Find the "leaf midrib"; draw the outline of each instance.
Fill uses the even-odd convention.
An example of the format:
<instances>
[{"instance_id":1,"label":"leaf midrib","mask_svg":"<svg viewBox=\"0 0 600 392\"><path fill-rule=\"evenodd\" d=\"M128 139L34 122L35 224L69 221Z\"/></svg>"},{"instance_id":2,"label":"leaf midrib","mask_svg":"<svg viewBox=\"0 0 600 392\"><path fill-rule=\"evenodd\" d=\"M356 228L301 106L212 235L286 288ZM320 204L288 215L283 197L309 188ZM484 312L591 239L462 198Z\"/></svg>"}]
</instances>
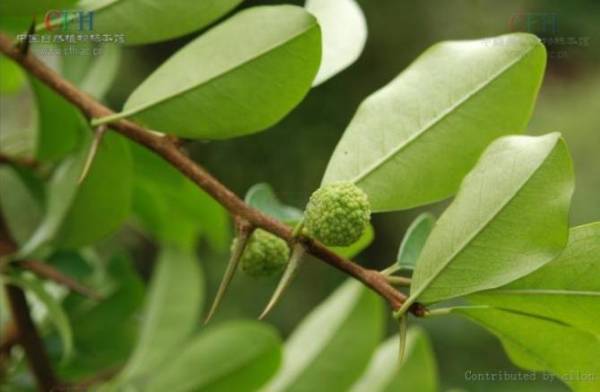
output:
<instances>
[{"instance_id":1,"label":"leaf midrib","mask_svg":"<svg viewBox=\"0 0 600 392\"><path fill-rule=\"evenodd\" d=\"M565 289L495 289L488 292L482 292L481 295L555 295L560 296L562 295L567 296L592 296L590 297L599 296L600 298L600 291L573 290Z\"/></svg>"},{"instance_id":2,"label":"leaf midrib","mask_svg":"<svg viewBox=\"0 0 600 392\"><path fill-rule=\"evenodd\" d=\"M195 90L230 74L240 68L256 61L271 52L292 43L317 26L316 20L313 20L310 24L296 34L289 36L286 40L279 41L245 60L201 82L174 92L164 98L149 102L121 112L119 117L129 117L144 111L152 107L159 105L176 98L190 91Z\"/></svg>"},{"instance_id":3,"label":"leaf midrib","mask_svg":"<svg viewBox=\"0 0 600 392\"><path fill-rule=\"evenodd\" d=\"M463 244L459 246L455 252L449 256L446 262L440 265L437 271L428 279L422 285L414 294L411 293L410 298L415 299L422 294L424 290L432 284L434 280L438 278L441 272L447 267L457 258L459 254L463 252L468 245L479 236L498 215L503 212L506 207L518 196L524 187L535 175L554 152L558 143L561 139L557 138L554 145L548 154L522 183L518 187L513 194L508 197L503 203L501 203L499 208L491 214L487 220L483 221L481 225L475 230L472 235L465 240Z\"/></svg>"},{"instance_id":4,"label":"leaf midrib","mask_svg":"<svg viewBox=\"0 0 600 392\"><path fill-rule=\"evenodd\" d=\"M405 142L393 149L379 160L375 162L363 172L358 174L351 182L357 184L390 160L401 151L406 148L443 120L457 109L465 104L492 83L499 79L505 73L524 59L537 47L537 42L528 49L528 50L512 61L508 63L490 77L481 83L454 104L443 110L427 124L408 138Z\"/></svg>"}]
</instances>

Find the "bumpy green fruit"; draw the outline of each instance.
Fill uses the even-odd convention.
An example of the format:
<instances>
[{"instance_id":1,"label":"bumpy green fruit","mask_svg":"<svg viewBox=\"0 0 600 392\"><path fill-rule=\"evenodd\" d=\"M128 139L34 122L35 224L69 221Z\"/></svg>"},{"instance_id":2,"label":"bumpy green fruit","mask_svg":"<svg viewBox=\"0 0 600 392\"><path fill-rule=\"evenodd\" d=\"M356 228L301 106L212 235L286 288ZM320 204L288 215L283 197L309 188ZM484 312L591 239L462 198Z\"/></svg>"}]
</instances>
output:
<instances>
[{"instance_id":1,"label":"bumpy green fruit","mask_svg":"<svg viewBox=\"0 0 600 392\"><path fill-rule=\"evenodd\" d=\"M290 251L286 242L274 235L262 229L256 229L248 241L240 260L242 270L249 275L255 277L269 276L281 271L288 262Z\"/></svg>"},{"instance_id":2,"label":"bumpy green fruit","mask_svg":"<svg viewBox=\"0 0 600 392\"><path fill-rule=\"evenodd\" d=\"M365 230L370 218L370 205L366 194L354 184L349 182L339 182L326 185L314 192L311 197L306 208L304 220L304 226L307 234L317 239L327 246L347 246L357 241Z\"/></svg>"}]
</instances>

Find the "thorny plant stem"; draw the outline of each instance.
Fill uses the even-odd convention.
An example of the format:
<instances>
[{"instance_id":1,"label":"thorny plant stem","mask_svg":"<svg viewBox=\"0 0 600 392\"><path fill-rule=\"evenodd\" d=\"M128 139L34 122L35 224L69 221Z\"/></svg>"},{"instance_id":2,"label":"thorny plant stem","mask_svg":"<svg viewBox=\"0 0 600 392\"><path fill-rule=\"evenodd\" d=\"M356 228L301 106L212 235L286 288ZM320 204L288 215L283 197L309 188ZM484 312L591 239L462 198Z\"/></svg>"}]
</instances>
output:
<instances>
[{"instance_id":1,"label":"thorny plant stem","mask_svg":"<svg viewBox=\"0 0 600 392\"><path fill-rule=\"evenodd\" d=\"M16 286L9 284L4 284L7 302L11 312L12 320L16 328L16 333L15 342L22 346L26 354L27 360L32 373L35 379L39 390L44 391L50 391L55 389L60 385L54 373L49 359L31 316L31 312L24 293L22 289ZM4 222L0 218L0 247L1 251L0 256L4 256L16 251L16 246L12 239L8 236L8 233L4 226Z\"/></svg>"},{"instance_id":2,"label":"thorny plant stem","mask_svg":"<svg viewBox=\"0 0 600 392\"><path fill-rule=\"evenodd\" d=\"M107 125L113 130L154 152L191 180L229 211L232 216L243 219L256 227L261 228L289 242L293 241L293 232L288 226L251 207L199 165L183 153L172 138L160 136L133 122L122 119ZM111 110L77 88L30 53L22 54L6 34L0 33L0 51L21 65L28 73L37 78L74 105L89 119L109 116L115 114ZM394 288L380 272L364 268L336 254L317 241L300 235L298 241L308 253L361 282L384 298L394 310L399 309L405 302L406 296ZM422 313L418 305L413 305L410 310L416 315Z\"/></svg>"}]
</instances>

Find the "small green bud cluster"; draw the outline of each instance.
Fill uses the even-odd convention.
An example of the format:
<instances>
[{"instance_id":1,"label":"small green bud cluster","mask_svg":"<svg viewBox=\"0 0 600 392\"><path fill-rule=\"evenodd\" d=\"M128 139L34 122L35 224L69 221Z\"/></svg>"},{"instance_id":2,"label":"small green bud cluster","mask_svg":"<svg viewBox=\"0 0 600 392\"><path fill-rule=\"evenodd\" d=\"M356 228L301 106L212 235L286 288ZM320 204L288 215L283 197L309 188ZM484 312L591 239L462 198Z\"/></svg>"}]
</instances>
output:
<instances>
[{"instance_id":1,"label":"small green bud cluster","mask_svg":"<svg viewBox=\"0 0 600 392\"><path fill-rule=\"evenodd\" d=\"M370 218L370 205L366 194L354 184L349 182L338 182L323 186L312 194L306 208L304 219L304 227L307 234L328 246L347 246L357 241L365 230Z\"/></svg>"},{"instance_id":2,"label":"small green bud cluster","mask_svg":"<svg viewBox=\"0 0 600 392\"><path fill-rule=\"evenodd\" d=\"M287 243L280 238L262 229L256 229L248 241L241 257L240 261L242 270L251 277L258 277L269 276L282 271L289 259L290 251Z\"/></svg>"}]
</instances>

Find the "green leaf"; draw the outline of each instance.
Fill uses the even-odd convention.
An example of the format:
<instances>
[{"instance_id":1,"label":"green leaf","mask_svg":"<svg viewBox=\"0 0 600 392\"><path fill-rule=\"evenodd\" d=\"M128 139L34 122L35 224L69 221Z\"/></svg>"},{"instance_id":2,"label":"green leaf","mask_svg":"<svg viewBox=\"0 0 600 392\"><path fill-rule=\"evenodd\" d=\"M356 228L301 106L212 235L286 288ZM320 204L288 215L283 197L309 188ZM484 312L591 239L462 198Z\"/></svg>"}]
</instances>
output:
<instances>
[{"instance_id":1,"label":"green leaf","mask_svg":"<svg viewBox=\"0 0 600 392\"><path fill-rule=\"evenodd\" d=\"M365 368L382 335L383 325L383 307L381 301L371 292L356 281L347 281L331 296L303 320L285 344L283 365L277 375L263 390L268 392L279 391L336 391L347 390L360 375Z\"/></svg>"},{"instance_id":2,"label":"green leaf","mask_svg":"<svg viewBox=\"0 0 600 392\"><path fill-rule=\"evenodd\" d=\"M76 196L77 187L76 186L77 179L81 172L83 165L82 159L73 155L63 162L55 171L48 185L46 194L47 198L44 218L33 235L30 240L25 243L19 253L23 257L29 256L33 253L48 245L56 236L60 228L62 223L69 211L70 206Z\"/></svg>"},{"instance_id":3,"label":"green leaf","mask_svg":"<svg viewBox=\"0 0 600 392\"><path fill-rule=\"evenodd\" d=\"M494 309L483 309L465 308L456 310L490 331L500 339L510 359L520 367L537 371L551 371L576 392L593 392L600 390L600 362L597 357L600 352L600 341L598 337L554 321L529 315Z\"/></svg>"},{"instance_id":4,"label":"green leaf","mask_svg":"<svg viewBox=\"0 0 600 392\"><path fill-rule=\"evenodd\" d=\"M406 391L435 392L439 391L436 360L429 339L424 330L414 326L407 332L406 355L404 362L399 366L398 357L399 337L396 335L380 345L373 357L366 372L362 376L351 388L351 392L401 392Z\"/></svg>"},{"instance_id":5,"label":"green leaf","mask_svg":"<svg viewBox=\"0 0 600 392\"><path fill-rule=\"evenodd\" d=\"M414 270L415 266L427 239L435 223L435 217L429 213L422 213L413 221L407 230L400 245L397 257L397 261L393 268L395 270L405 269Z\"/></svg>"},{"instance_id":6,"label":"green leaf","mask_svg":"<svg viewBox=\"0 0 600 392\"><path fill-rule=\"evenodd\" d=\"M35 106L31 96L30 90L26 85L13 93L8 93L2 92L0 98L0 152L7 157L13 157L29 159L34 158L36 149L37 139L37 119ZM0 68L0 84L11 84L10 70L5 81L4 71ZM3 62L5 61L11 65L10 61L0 55ZM19 68L19 72L26 78ZM0 23L5 19L0 18Z\"/></svg>"},{"instance_id":7,"label":"green leaf","mask_svg":"<svg viewBox=\"0 0 600 392\"><path fill-rule=\"evenodd\" d=\"M150 391L212 391L235 392L255 391L267 381L278 368L281 358L281 343L277 333L272 327L253 321L237 321L224 324L207 330L189 342L160 369L154 377L150 378L145 390Z\"/></svg>"},{"instance_id":8,"label":"green leaf","mask_svg":"<svg viewBox=\"0 0 600 392\"><path fill-rule=\"evenodd\" d=\"M303 216L303 211L297 208L283 204L278 198L270 185L266 183L258 183L251 187L247 192L245 196L245 202L249 205L259 210L275 219L279 220L293 226L302 220Z\"/></svg>"},{"instance_id":9,"label":"green leaf","mask_svg":"<svg viewBox=\"0 0 600 392\"><path fill-rule=\"evenodd\" d=\"M51 179L47 193L46 214L42 222L31 239L20 252L22 256L28 255L51 243L57 247L68 248L76 248L93 243L118 228L129 213L131 199L133 166L128 146L122 136L109 132L103 137L88 175L81 185L77 185L88 153L88 144L74 155L63 162L58 168Z\"/></svg>"},{"instance_id":10,"label":"green leaf","mask_svg":"<svg viewBox=\"0 0 600 392\"><path fill-rule=\"evenodd\" d=\"M486 150L474 169L466 176L454 201L438 220L423 249L412 277L411 293L408 304L416 299L424 303L431 303L501 286L534 271L550 261L565 248L568 238L568 211L574 184L571 160L566 146L558 132L539 137L521 136L508 136L497 140Z\"/></svg>"},{"instance_id":11,"label":"green leaf","mask_svg":"<svg viewBox=\"0 0 600 392\"><path fill-rule=\"evenodd\" d=\"M367 27L364 15L359 5L353 0L306 0L305 8L316 17L322 30L323 52L321 65L312 86L318 85L345 69L357 60L364 48L367 37Z\"/></svg>"},{"instance_id":12,"label":"green leaf","mask_svg":"<svg viewBox=\"0 0 600 392\"><path fill-rule=\"evenodd\" d=\"M88 0L82 2L80 6L83 10L94 11L94 33L124 34L125 44L133 45L163 41L184 35L203 28L221 17L238 5L243 0L171 0L167 2L159 0Z\"/></svg>"},{"instance_id":13,"label":"green leaf","mask_svg":"<svg viewBox=\"0 0 600 392\"><path fill-rule=\"evenodd\" d=\"M122 117L130 116L154 130L193 138L224 139L257 132L273 125L297 105L307 92L319 66L320 56L320 31L315 18L299 7L287 5L250 8L235 15L207 32L181 49L154 72L134 91L125 104L122 113L102 119L96 123Z\"/></svg>"},{"instance_id":14,"label":"green leaf","mask_svg":"<svg viewBox=\"0 0 600 392\"><path fill-rule=\"evenodd\" d=\"M95 375L99 369L113 368L124 363L134 347L136 341L137 327L139 322L137 313L142 304L144 296L144 286L140 277L133 267L133 261L125 256L117 256L110 259L108 265L108 279L113 281L111 289L100 303L86 303L74 309L69 314L70 318L75 326L74 337L76 349L75 356L68 364L57 369L61 377L72 381ZM110 325L110 334L106 329L106 325ZM81 297L76 298L81 301Z\"/></svg>"},{"instance_id":15,"label":"green leaf","mask_svg":"<svg viewBox=\"0 0 600 392\"><path fill-rule=\"evenodd\" d=\"M20 275L13 274L9 276L0 275L0 279L6 282L20 287L28 293L32 293L45 307L49 317L61 337L63 360L67 360L71 357L73 350L73 334L69 320L61 306L46 290L40 281L32 276Z\"/></svg>"},{"instance_id":16,"label":"green leaf","mask_svg":"<svg viewBox=\"0 0 600 392\"><path fill-rule=\"evenodd\" d=\"M442 42L430 48L392 82L366 99L361 105L335 150L324 176L323 184L339 181L352 181L366 192L375 212L405 209L447 198L456 191L463 177L472 167L481 153L492 140L508 133L518 133L525 129L543 76L546 56L544 47L538 38L529 34L517 33L484 40Z\"/></svg>"},{"instance_id":17,"label":"green leaf","mask_svg":"<svg viewBox=\"0 0 600 392\"><path fill-rule=\"evenodd\" d=\"M43 214L43 205L31 187L23 177L25 173L9 166L2 166L0 169L0 213L13 239L20 245L24 244L32 235L41 221ZM30 181L35 181L41 189L42 183L29 172Z\"/></svg>"},{"instance_id":18,"label":"green leaf","mask_svg":"<svg viewBox=\"0 0 600 392\"><path fill-rule=\"evenodd\" d=\"M569 242L566 248L558 257L531 274L500 288L488 291L481 292L469 297L473 302L484 305L489 305L511 310L525 312L558 320L564 323L580 329L600 336L600 221L592 224L571 228Z\"/></svg>"},{"instance_id":19,"label":"green leaf","mask_svg":"<svg viewBox=\"0 0 600 392\"><path fill-rule=\"evenodd\" d=\"M32 77L29 80L36 99L38 122L38 136L36 157L42 161L53 161L63 158L76 149L84 137L82 134L82 119L77 109L62 97L37 79Z\"/></svg>"},{"instance_id":20,"label":"green leaf","mask_svg":"<svg viewBox=\"0 0 600 392\"><path fill-rule=\"evenodd\" d=\"M62 224L57 240L62 247L71 248L76 248L93 243L117 229L128 215L130 210L133 172L131 156L127 145L122 137L114 133L109 133L104 136L88 175L82 184L78 187L76 196Z\"/></svg>"},{"instance_id":21,"label":"green leaf","mask_svg":"<svg viewBox=\"0 0 600 392\"><path fill-rule=\"evenodd\" d=\"M3 75L0 79L0 93L5 94L10 94L18 92L22 89L25 84L26 78L24 73L16 63L10 60L6 57L3 54L0 58L0 75Z\"/></svg>"},{"instance_id":22,"label":"green leaf","mask_svg":"<svg viewBox=\"0 0 600 392\"><path fill-rule=\"evenodd\" d=\"M144 317L140 334L135 350L124 369L117 379L116 384L120 386L133 385L151 376L157 367L163 366L170 355L180 349L182 344L190 337L198 324L203 300L203 289L204 283L200 267L192 250L184 251L171 247L167 247L160 254L153 275L146 301Z\"/></svg>"}]
</instances>

